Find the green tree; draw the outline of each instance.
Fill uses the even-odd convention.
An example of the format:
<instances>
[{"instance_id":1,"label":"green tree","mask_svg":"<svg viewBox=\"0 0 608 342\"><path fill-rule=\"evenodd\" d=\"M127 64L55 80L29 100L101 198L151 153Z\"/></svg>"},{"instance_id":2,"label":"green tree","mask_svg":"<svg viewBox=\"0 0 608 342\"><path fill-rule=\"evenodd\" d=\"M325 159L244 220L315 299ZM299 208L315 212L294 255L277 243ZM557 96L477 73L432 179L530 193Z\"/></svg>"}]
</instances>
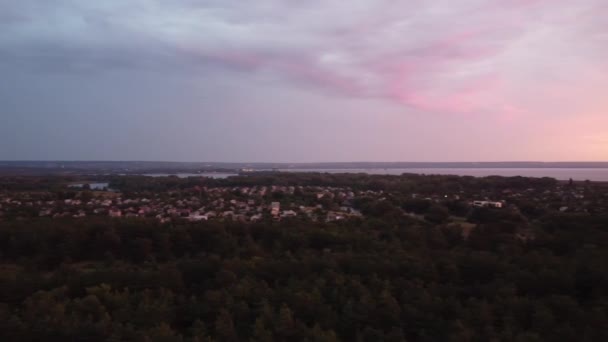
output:
<instances>
[{"instance_id":1,"label":"green tree","mask_svg":"<svg viewBox=\"0 0 608 342\"><path fill-rule=\"evenodd\" d=\"M424 216L427 221L438 224L438 223L442 223L447 221L450 215L449 216L449 211L445 206L437 204L432 204Z\"/></svg>"},{"instance_id":2,"label":"green tree","mask_svg":"<svg viewBox=\"0 0 608 342\"><path fill-rule=\"evenodd\" d=\"M291 309L284 303L281 307L279 311L279 317L278 315L276 330L278 335L284 338L289 338L294 334L295 330L295 323Z\"/></svg>"},{"instance_id":3,"label":"green tree","mask_svg":"<svg viewBox=\"0 0 608 342\"><path fill-rule=\"evenodd\" d=\"M270 342L274 341L272 333L266 326L265 321L262 317L258 317L255 322L253 330L253 340L257 342Z\"/></svg>"},{"instance_id":4,"label":"green tree","mask_svg":"<svg viewBox=\"0 0 608 342\"><path fill-rule=\"evenodd\" d=\"M215 331L216 335L221 341L225 341L229 342L238 341L238 337L234 325L231 314L225 309L221 309L219 314L215 322Z\"/></svg>"}]
</instances>

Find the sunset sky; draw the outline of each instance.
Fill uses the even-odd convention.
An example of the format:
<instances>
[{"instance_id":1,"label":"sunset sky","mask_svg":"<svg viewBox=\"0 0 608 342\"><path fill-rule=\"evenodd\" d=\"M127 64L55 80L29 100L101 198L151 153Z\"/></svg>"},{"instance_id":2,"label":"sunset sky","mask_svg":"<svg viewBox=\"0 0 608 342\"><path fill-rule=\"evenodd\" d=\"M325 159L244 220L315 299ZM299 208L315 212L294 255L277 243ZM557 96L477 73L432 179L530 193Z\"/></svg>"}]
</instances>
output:
<instances>
[{"instance_id":1,"label":"sunset sky","mask_svg":"<svg viewBox=\"0 0 608 342\"><path fill-rule=\"evenodd\" d=\"M340 161L607 161L608 153L608 1L604 0L312 0L306 1L284 0L116 0L94 1L68 0L0 0L0 160L122 160L304 162Z\"/></svg>"}]
</instances>

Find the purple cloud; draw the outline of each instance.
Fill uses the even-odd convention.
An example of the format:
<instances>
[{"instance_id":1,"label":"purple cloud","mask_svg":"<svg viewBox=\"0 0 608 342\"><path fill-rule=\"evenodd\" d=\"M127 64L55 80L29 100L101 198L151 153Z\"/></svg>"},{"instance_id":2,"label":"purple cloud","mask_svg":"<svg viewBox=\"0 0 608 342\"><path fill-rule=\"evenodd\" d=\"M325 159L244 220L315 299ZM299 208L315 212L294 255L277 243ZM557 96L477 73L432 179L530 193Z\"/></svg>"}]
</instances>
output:
<instances>
[{"instance_id":1,"label":"purple cloud","mask_svg":"<svg viewBox=\"0 0 608 342\"><path fill-rule=\"evenodd\" d=\"M297 84L334 90L347 96L388 98L424 110L464 112L517 105L511 93L543 78L559 77L580 63L592 63L605 56L608 49L598 44L606 42L606 26L604 18L608 11L604 2L597 0L568 1L522 0L464 0L456 2L444 0L427 3L357 0L348 5L338 1L314 1L296 5L286 1L266 0L253 4L231 1L177 1L170 4L158 1L137 1L127 5L116 0L100 4L84 4L67 1L45 4L28 0L0 4L4 19L0 36L5 55L12 53L15 57L40 58L63 67L74 64L97 65L102 68L114 65L149 65L141 62L154 58L161 61L148 63L161 68L172 56L203 64L251 73L272 73ZM529 71L536 73L533 80L525 80ZM509 102L500 105L494 97L500 97ZM559 61L565 52L572 58ZM484 96L490 90L503 93Z\"/></svg>"},{"instance_id":2,"label":"purple cloud","mask_svg":"<svg viewBox=\"0 0 608 342\"><path fill-rule=\"evenodd\" d=\"M353 103L375 103L365 109L372 114L379 107L393 108L403 114L434 118L492 118L501 123L533 123L539 127L555 119L555 133L568 125L581 136L584 130L593 130L594 142L602 141L604 132L595 127L607 122L605 94L608 89L608 5L605 0L445 0L423 1L379 0L318 0L304 1L264 0L247 2L235 0L194 0L76 1L0 0L0 66L16 77L30 76L43 80L45 76L95 75L149 73L162 78L181 77L203 88L213 88L218 81L237 79L238 90L224 95L241 98L258 89L266 89L265 98L274 100L278 90L301 97ZM597 123L590 127L582 122L591 118ZM285 105L278 99L277 106Z\"/></svg>"}]
</instances>

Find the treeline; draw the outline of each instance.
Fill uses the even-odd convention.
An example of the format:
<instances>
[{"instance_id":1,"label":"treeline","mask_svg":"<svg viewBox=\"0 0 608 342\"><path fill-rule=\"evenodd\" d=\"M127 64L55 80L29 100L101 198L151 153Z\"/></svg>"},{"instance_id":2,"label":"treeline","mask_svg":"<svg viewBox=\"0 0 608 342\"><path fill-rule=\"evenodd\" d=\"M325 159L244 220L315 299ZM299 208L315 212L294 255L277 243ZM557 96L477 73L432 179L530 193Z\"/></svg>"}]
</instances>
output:
<instances>
[{"instance_id":1,"label":"treeline","mask_svg":"<svg viewBox=\"0 0 608 342\"><path fill-rule=\"evenodd\" d=\"M226 222L160 224L155 221L94 218L79 220L29 220L0 222L0 339L4 341L434 341L607 341L608 337L608 219L604 217L563 214L543 218L537 225L534 240L523 241L501 222L481 222L466 239L454 225L434 225L415 219L384 220L380 217L329 224L292 221L248 225Z\"/></svg>"},{"instance_id":2,"label":"treeline","mask_svg":"<svg viewBox=\"0 0 608 342\"><path fill-rule=\"evenodd\" d=\"M71 175L62 176L58 175L41 175L37 176L27 175L21 176L0 176L0 191L67 191L69 183L80 182L89 182L104 181L107 177L99 175L91 175L87 176Z\"/></svg>"},{"instance_id":3,"label":"treeline","mask_svg":"<svg viewBox=\"0 0 608 342\"><path fill-rule=\"evenodd\" d=\"M246 186L305 186L348 187L355 190L392 191L426 194L446 192L469 191L482 191L490 193L497 193L506 189L517 190L532 188L536 191L553 188L559 183L551 178L505 177L492 176L479 178L466 176L432 175L405 174L401 175L376 175L347 173L343 174L316 173L267 172L269 173L254 173L220 179L197 177L180 178L176 176L156 177L133 175L47 176L22 176L0 177L0 191L30 191L73 192L74 189L69 189L68 184L76 182L109 182L109 188L128 193L139 192L159 192L187 190L199 186L217 187Z\"/></svg>"},{"instance_id":4,"label":"treeline","mask_svg":"<svg viewBox=\"0 0 608 342\"><path fill-rule=\"evenodd\" d=\"M466 176L432 175L405 174L401 175L377 175L345 173L346 174L315 173L267 172L269 173L254 173L222 179L217 179L194 177L185 178L171 177L160 177L130 176L110 177L110 187L129 192L182 190L198 186L223 187L238 186L308 186L347 187L358 190L416 192L426 194L442 192L453 192L462 190L473 191L481 190L488 191L501 191L506 189L517 190L532 188L538 191L555 187L558 183L555 179L549 178L506 177L493 176L481 178Z\"/></svg>"}]
</instances>

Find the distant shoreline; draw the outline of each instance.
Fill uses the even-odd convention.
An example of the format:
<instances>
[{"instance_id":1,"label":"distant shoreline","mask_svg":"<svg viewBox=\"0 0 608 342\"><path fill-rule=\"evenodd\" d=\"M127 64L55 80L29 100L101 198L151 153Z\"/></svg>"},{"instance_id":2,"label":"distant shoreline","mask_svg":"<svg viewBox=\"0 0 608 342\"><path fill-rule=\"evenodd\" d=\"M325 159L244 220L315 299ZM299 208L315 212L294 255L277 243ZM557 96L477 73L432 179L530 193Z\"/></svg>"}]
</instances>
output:
<instances>
[{"instance_id":1,"label":"distant shoreline","mask_svg":"<svg viewBox=\"0 0 608 342\"><path fill-rule=\"evenodd\" d=\"M16 168L31 169L57 169L80 170L101 170L116 171L120 170L126 173L134 173L143 171L161 173L186 171L231 171L237 169L364 169L396 169L419 168L498 168L502 169L509 168L608 168L608 161L602 162L526 162L516 161L494 162L331 162L303 163L233 162L166 162L144 161L0 161L0 169L12 169Z\"/></svg>"},{"instance_id":2,"label":"distant shoreline","mask_svg":"<svg viewBox=\"0 0 608 342\"><path fill-rule=\"evenodd\" d=\"M608 162L436 162L377 162L303 163L207 163L197 162L187 163L173 162L69 161L0 161L0 176L45 176L49 175L78 176L86 175L97 176L105 175L180 174L201 175L208 174L246 174L250 172L308 172L331 173L363 173L385 175L398 175L403 173L452 175L482 177L495 175L506 177L520 176L527 177L548 177L566 181L571 178L575 180L608 181Z\"/></svg>"}]
</instances>

